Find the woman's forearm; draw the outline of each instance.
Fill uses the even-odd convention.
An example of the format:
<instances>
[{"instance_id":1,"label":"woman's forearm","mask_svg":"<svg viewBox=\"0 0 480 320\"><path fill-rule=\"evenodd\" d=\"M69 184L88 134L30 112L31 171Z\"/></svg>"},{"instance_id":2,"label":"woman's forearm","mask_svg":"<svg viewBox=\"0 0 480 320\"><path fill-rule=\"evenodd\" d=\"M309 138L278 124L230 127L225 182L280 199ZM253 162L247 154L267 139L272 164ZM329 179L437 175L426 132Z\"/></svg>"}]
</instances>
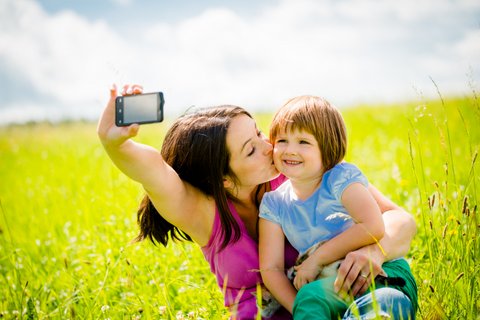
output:
<instances>
[{"instance_id":1,"label":"woman's forearm","mask_svg":"<svg viewBox=\"0 0 480 320\"><path fill-rule=\"evenodd\" d=\"M380 246L376 245L366 247L373 254L376 255L379 260L376 261L384 260L386 261L406 255L409 251L411 242L416 233L416 224L412 216L396 204L386 197L376 188L372 185L369 185L368 189L374 198L383 214L383 220L385 227L385 232L384 236L380 242Z\"/></svg>"},{"instance_id":2,"label":"woman's forearm","mask_svg":"<svg viewBox=\"0 0 480 320\"><path fill-rule=\"evenodd\" d=\"M159 151L152 147L147 145L141 144L129 139L120 145L112 145L104 144L105 149L110 158L117 168L130 178L142 184L147 188L152 183L148 183L153 179L154 174L163 169L164 163Z\"/></svg>"},{"instance_id":3,"label":"woman's forearm","mask_svg":"<svg viewBox=\"0 0 480 320\"><path fill-rule=\"evenodd\" d=\"M402 209L395 209L383 213L383 217L385 225L385 232L384 236L380 241L380 248L386 261L401 257L407 254L410 248L411 243L417 231L416 223L411 215Z\"/></svg>"}]
</instances>

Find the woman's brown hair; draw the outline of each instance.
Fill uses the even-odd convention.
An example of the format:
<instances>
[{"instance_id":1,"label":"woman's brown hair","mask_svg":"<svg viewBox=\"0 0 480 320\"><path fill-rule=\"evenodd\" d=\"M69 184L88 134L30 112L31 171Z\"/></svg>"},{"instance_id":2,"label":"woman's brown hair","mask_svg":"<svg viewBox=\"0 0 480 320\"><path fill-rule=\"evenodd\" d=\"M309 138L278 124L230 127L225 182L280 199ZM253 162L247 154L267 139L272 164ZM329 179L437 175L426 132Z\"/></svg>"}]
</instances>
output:
<instances>
[{"instance_id":1,"label":"woman's brown hair","mask_svg":"<svg viewBox=\"0 0 480 320\"><path fill-rule=\"evenodd\" d=\"M240 228L229 209L227 199L235 199L224 187L223 180L226 175L235 176L229 169L230 155L226 142L226 137L229 126L233 118L239 115L251 116L247 111L240 107L227 105L211 108L199 109L184 115L176 120L166 134L161 150L162 157L177 173L182 180L197 188L209 196L213 197L220 216L222 235L223 239L221 249L225 248L231 241L237 241L240 236ZM169 240L186 240L191 241L190 237L180 229L166 221L156 209L147 195L143 199L138 210L137 220L141 230L135 240L139 241L149 238L154 244L158 242L166 246Z\"/></svg>"}]
</instances>

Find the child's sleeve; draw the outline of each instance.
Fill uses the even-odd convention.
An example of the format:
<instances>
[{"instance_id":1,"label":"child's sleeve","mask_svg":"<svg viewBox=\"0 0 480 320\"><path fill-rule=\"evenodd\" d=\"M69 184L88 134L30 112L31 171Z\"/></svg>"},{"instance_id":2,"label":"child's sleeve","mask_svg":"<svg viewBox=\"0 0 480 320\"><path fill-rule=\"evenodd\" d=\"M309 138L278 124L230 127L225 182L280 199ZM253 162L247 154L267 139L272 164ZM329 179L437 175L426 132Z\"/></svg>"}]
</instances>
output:
<instances>
[{"instance_id":1,"label":"child's sleeve","mask_svg":"<svg viewBox=\"0 0 480 320\"><path fill-rule=\"evenodd\" d=\"M326 173L328 176L327 180L327 184L335 198L340 201L343 193L346 188L350 185L354 183L360 183L366 187L368 187L368 180L363 174L355 165L348 163L340 163Z\"/></svg>"},{"instance_id":2,"label":"child's sleeve","mask_svg":"<svg viewBox=\"0 0 480 320\"><path fill-rule=\"evenodd\" d=\"M280 218L278 214L278 210L276 210L275 201L273 195L272 197L272 192L268 192L266 193L265 193L260 205L259 212L259 217L277 223L277 224L281 224L280 222Z\"/></svg>"}]
</instances>

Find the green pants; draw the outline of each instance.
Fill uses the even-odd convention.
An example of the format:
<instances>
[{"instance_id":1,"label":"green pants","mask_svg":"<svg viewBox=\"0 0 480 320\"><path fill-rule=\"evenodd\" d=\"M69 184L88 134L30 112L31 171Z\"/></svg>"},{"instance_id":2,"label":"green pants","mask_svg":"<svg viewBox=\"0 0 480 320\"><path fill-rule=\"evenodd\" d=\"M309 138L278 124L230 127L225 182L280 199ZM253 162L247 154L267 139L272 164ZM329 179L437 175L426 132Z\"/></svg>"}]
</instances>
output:
<instances>
[{"instance_id":1,"label":"green pants","mask_svg":"<svg viewBox=\"0 0 480 320\"><path fill-rule=\"evenodd\" d=\"M301 288L296 297L293 308L293 315L295 320L304 319L349 319L350 312L358 312L362 315L372 312L372 306L379 305L379 308L388 314L393 313L395 319L405 319L409 318L413 319L417 306L417 289L416 284L407 262L403 259L398 259L393 261L387 262L382 266L387 275L393 277L402 277L406 282L405 286L385 288L383 285L377 285L374 292L371 287L364 295L355 299L355 301L344 301L334 292L333 285L335 277L320 279L310 283ZM353 314L351 317L355 318Z\"/></svg>"},{"instance_id":2,"label":"green pants","mask_svg":"<svg viewBox=\"0 0 480 320\"><path fill-rule=\"evenodd\" d=\"M334 319L341 318L349 306L334 292L333 285L336 277L330 277L317 280L302 287L297 294L293 308L294 319Z\"/></svg>"}]
</instances>

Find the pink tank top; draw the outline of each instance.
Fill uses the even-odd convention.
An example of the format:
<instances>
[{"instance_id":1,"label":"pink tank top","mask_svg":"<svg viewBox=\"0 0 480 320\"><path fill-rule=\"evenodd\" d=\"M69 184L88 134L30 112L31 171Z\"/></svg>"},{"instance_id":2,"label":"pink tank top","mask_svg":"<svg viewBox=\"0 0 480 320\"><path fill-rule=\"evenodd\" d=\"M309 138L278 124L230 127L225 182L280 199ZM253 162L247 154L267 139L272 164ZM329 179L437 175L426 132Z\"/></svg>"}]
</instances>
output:
<instances>
[{"instance_id":1,"label":"pink tank top","mask_svg":"<svg viewBox=\"0 0 480 320\"><path fill-rule=\"evenodd\" d=\"M216 210L211 238L206 246L202 248L203 253L217 279L217 282L224 296L225 304L231 311L235 319L255 319L257 312L255 292L258 283L263 283L261 277L259 270L259 264L258 243L250 237L246 228L238 214L232 202L228 201L229 208L240 227L241 234L240 239L236 242L227 246L224 250L219 251L222 242L221 231L221 225L218 210ZM298 254L292 246L287 242L285 248L285 266L287 268L293 265ZM292 319L291 314L283 308L270 319ZM282 175L270 182L272 191L287 179Z\"/></svg>"}]
</instances>

